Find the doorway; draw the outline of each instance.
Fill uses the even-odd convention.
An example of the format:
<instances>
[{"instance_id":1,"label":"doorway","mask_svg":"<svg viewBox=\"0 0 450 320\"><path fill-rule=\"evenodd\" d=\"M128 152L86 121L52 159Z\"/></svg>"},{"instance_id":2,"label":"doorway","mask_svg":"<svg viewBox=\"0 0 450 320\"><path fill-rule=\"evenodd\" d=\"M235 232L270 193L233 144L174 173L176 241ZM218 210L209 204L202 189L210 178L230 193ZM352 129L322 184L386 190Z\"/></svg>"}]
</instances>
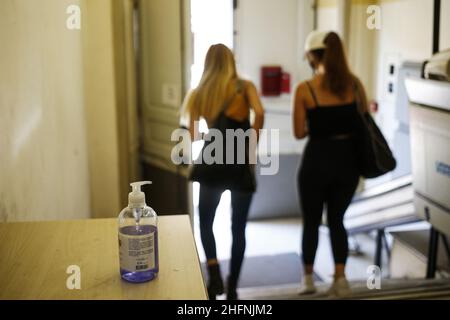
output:
<instances>
[{"instance_id":1,"label":"doorway","mask_svg":"<svg viewBox=\"0 0 450 320\"><path fill-rule=\"evenodd\" d=\"M214 44L221 43L233 50L234 46L234 15L233 0L191 0L190 13L191 15L190 24L192 40L192 64L190 68L191 77L189 90L195 88L200 81L203 72L205 56L210 46ZM229 209L231 204L231 195L229 191L225 191L222 195L221 201L217 210L220 212L229 213ZM192 188L192 200L194 207L194 216L197 211L199 195L199 183L194 182ZM193 143L193 157L197 158L203 145L203 141L198 141ZM207 127L206 122L201 121L199 130L202 132L207 132ZM229 216L227 214L222 214L221 218Z\"/></svg>"},{"instance_id":2,"label":"doorway","mask_svg":"<svg viewBox=\"0 0 450 320\"><path fill-rule=\"evenodd\" d=\"M191 68L191 80L190 84L192 88L196 87L200 80L203 70L204 60L208 49L212 44L222 43L231 49L234 47L233 38L234 31L233 30L233 0L191 0L191 30L193 41L193 62Z\"/></svg>"}]
</instances>

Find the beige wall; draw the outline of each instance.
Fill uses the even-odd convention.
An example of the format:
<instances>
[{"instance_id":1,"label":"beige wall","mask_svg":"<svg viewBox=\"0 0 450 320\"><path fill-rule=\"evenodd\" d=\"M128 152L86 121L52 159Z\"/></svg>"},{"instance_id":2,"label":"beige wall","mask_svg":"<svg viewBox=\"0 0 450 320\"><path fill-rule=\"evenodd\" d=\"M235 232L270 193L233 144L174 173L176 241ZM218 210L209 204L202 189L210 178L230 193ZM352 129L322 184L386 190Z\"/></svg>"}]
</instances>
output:
<instances>
[{"instance_id":1,"label":"beige wall","mask_svg":"<svg viewBox=\"0 0 450 320\"><path fill-rule=\"evenodd\" d=\"M441 3L441 26L440 31L441 29L440 42L440 49L442 50L446 49L450 49L450 0L442 0Z\"/></svg>"},{"instance_id":2,"label":"beige wall","mask_svg":"<svg viewBox=\"0 0 450 320\"><path fill-rule=\"evenodd\" d=\"M377 50L375 41L378 31L376 30L371 30L366 27L367 21L367 7L375 2L371 0L365 1L353 1L347 18L349 33L348 31L347 45L349 62L353 71L361 80L365 84L368 97L371 99L376 95L375 89L377 64Z\"/></svg>"},{"instance_id":3,"label":"beige wall","mask_svg":"<svg viewBox=\"0 0 450 320\"><path fill-rule=\"evenodd\" d=\"M69 31L66 27L66 9L69 4L79 4L78 0L42 0L38 1L18 0L1 0L0 5L0 40L2 44L0 54L0 221L41 220L85 218L90 215L90 198L83 101L82 39L80 31Z\"/></svg>"},{"instance_id":4,"label":"beige wall","mask_svg":"<svg viewBox=\"0 0 450 320\"><path fill-rule=\"evenodd\" d=\"M374 60L377 60L375 39L377 31L369 30L366 26L367 15L366 10L369 5L378 3L374 0L317 0L317 6L318 10L317 15L317 28L320 30L332 30L337 32L341 37L346 47L350 65L353 71L364 83L368 92L368 95L371 99L375 94L375 86L376 78L374 74L376 67Z\"/></svg>"},{"instance_id":5,"label":"beige wall","mask_svg":"<svg viewBox=\"0 0 450 320\"><path fill-rule=\"evenodd\" d=\"M119 160L117 98L115 88L115 81L116 71L114 61L113 16L112 0L97 0L93 1L85 0L83 4L83 18L84 24L82 28L84 51L84 67L85 73L84 82L85 100L84 98L86 117L89 166L92 217L112 217L117 215L121 207Z\"/></svg>"},{"instance_id":6,"label":"beige wall","mask_svg":"<svg viewBox=\"0 0 450 320\"><path fill-rule=\"evenodd\" d=\"M116 22L124 17L124 2L108 0L44 0L40 1L18 0L1 0L0 5L0 40L4 45L0 51L0 111L0 221L72 219L95 217L114 217L125 204L130 176L130 131L128 114L133 100L128 93L134 91L127 78L133 76L126 67L124 49L125 28L122 20L118 29ZM82 29L70 31L66 27L66 8L74 3L81 6Z\"/></svg>"}]
</instances>

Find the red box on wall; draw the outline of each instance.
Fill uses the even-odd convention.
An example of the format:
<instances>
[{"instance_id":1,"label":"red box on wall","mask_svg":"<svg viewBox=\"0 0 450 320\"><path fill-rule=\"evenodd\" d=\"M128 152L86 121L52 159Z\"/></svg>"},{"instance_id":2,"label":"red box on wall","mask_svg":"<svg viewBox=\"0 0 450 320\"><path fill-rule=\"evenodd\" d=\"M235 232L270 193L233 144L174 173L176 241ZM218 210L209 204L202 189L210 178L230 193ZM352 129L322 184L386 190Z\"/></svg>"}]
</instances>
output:
<instances>
[{"instance_id":1,"label":"red box on wall","mask_svg":"<svg viewBox=\"0 0 450 320\"><path fill-rule=\"evenodd\" d=\"M281 94L281 90L282 68L279 66L262 66L261 69L261 88L263 96L278 96Z\"/></svg>"}]
</instances>

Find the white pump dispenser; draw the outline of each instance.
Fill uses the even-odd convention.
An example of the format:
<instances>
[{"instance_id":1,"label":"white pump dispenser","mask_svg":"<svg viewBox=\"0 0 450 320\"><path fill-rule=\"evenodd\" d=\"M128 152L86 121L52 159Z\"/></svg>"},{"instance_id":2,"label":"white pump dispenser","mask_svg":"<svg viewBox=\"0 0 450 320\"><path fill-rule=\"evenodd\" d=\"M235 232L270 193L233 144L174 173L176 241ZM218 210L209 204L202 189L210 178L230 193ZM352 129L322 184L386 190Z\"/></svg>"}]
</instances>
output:
<instances>
[{"instance_id":1,"label":"white pump dispenser","mask_svg":"<svg viewBox=\"0 0 450 320\"><path fill-rule=\"evenodd\" d=\"M145 195L145 193L141 191L141 186L151 184L153 183L150 181L143 181L139 182L129 183L132 188L132 192L129 193L128 198L128 207L131 208L138 208L146 206Z\"/></svg>"},{"instance_id":2,"label":"white pump dispenser","mask_svg":"<svg viewBox=\"0 0 450 320\"><path fill-rule=\"evenodd\" d=\"M146 204L145 193L140 190L143 185L151 184L151 181L130 182L132 189L128 196L128 206L121 211L118 218L118 236L120 267L120 274L123 279L130 282L137 283L151 280L158 276L159 268L158 245L158 230L157 215L155 211Z\"/></svg>"}]
</instances>

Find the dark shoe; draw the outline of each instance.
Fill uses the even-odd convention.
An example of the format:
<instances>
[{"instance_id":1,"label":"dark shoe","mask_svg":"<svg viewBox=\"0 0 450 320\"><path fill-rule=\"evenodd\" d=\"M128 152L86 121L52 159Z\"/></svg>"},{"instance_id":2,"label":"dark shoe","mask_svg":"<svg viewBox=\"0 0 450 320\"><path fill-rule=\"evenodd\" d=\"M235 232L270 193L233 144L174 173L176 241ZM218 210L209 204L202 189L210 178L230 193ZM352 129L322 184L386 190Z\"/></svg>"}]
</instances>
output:
<instances>
[{"instance_id":1,"label":"dark shoe","mask_svg":"<svg viewBox=\"0 0 450 320\"><path fill-rule=\"evenodd\" d=\"M237 289L237 282L236 280L229 277L228 276L227 285L227 300L238 300Z\"/></svg>"},{"instance_id":2,"label":"dark shoe","mask_svg":"<svg viewBox=\"0 0 450 320\"><path fill-rule=\"evenodd\" d=\"M209 280L208 287L208 291L209 299L212 300L216 300L216 296L224 293L224 286L223 281L221 275L220 268L221 267L217 264L213 265L209 265L208 268Z\"/></svg>"}]
</instances>

